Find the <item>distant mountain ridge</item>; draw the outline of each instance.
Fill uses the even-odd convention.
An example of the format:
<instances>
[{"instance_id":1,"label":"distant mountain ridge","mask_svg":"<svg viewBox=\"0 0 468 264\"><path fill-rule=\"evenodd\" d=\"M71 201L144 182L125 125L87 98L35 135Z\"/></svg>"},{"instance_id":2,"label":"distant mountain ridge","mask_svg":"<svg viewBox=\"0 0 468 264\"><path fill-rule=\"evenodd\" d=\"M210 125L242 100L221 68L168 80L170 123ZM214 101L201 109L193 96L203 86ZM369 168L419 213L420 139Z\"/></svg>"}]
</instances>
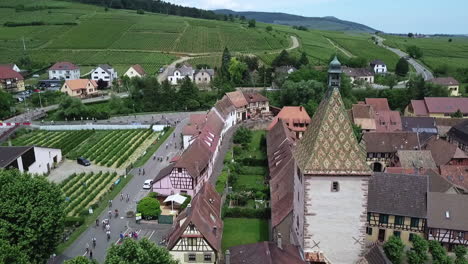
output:
<instances>
[{"instance_id":1,"label":"distant mountain ridge","mask_svg":"<svg viewBox=\"0 0 468 264\"><path fill-rule=\"evenodd\" d=\"M261 12L247 11L239 12L227 9L212 10L218 14L245 16L248 19L254 19L260 22L294 26L304 26L308 28L320 30L341 31L346 31L370 33L376 32L377 30L368 26L354 22L342 20L332 16L320 17L307 17L277 12Z\"/></svg>"}]
</instances>

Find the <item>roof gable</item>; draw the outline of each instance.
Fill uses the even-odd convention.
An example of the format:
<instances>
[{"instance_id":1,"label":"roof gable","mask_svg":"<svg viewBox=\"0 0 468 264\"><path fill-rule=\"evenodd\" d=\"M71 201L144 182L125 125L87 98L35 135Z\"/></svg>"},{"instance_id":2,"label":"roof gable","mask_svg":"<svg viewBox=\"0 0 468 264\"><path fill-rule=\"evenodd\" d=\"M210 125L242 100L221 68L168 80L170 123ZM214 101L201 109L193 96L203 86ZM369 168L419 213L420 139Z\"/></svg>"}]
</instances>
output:
<instances>
[{"instance_id":1,"label":"roof gable","mask_svg":"<svg viewBox=\"0 0 468 264\"><path fill-rule=\"evenodd\" d=\"M72 63L68 62L58 62L53 65L53 66L48 69L51 70L74 70L79 69L79 67Z\"/></svg>"},{"instance_id":2,"label":"roof gable","mask_svg":"<svg viewBox=\"0 0 468 264\"><path fill-rule=\"evenodd\" d=\"M22 80L24 79L22 75L11 68L6 66L0 66L0 79L13 79Z\"/></svg>"},{"instance_id":3,"label":"roof gable","mask_svg":"<svg viewBox=\"0 0 468 264\"><path fill-rule=\"evenodd\" d=\"M305 174L328 175L371 175L370 167L366 163L366 154L360 146L354 134L352 126L342 100L338 87L333 87L328 90L317 111L313 117L308 129L294 151L294 155L300 168Z\"/></svg>"}]
</instances>

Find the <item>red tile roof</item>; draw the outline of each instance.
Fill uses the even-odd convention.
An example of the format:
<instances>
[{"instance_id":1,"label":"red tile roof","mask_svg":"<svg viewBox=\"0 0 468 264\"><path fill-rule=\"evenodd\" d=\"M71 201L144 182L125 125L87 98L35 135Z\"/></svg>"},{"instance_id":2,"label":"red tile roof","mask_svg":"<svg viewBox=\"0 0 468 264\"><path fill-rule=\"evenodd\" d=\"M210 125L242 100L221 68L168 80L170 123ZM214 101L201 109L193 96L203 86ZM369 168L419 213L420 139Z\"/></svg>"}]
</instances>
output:
<instances>
[{"instance_id":1,"label":"red tile roof","mask_svg":"<svg viewBox=\"0 0 468 264\"><path fill-rule=\"evenodd\" d=\"M66 80L65 83L71 90L77 90L84 89L88 88L86 87L89 82L95 87L93 88L97 88L98 85L97 84L94 80L82 79L78 79L74 80Z\"/></svg>"},{"instance_id":2,"label":"red tile roof","mask_svg":"<svg viewBox=\"0 0 468 264\"><path fill-rule=\"evenodd\" d=\"M442 139L438 139L433 136L427 143L424 148L431 151L434 160L437 166L445 165L449 163L453 159L468 159L468 156L460 149L457 146Z\"/></svg>"},{"instance_id":3,"label":"red tile roof","mask_svg":"<svg viewBox=\"0 0 468 264\"><path fill-rule=\"evenodd\" d=\"M177 218L174 223L171 230L168 235L167 240L167 248L170 250L176 245L180 238L185 237L184 232L190 224L193 224L212 248L218 253L221 251L221 242L223 230L223 222L221 218L221 198L212 185L207 181L202 187L195 197L191 200L191 206L186 208Z\"/></svg>"},{"instance_id":4,"label":"red tile roof","mask_svg":"<svg viewBox=\"0 0 468 264\"><path fill-rule=\"evenodd\" d=\"M199 134L199 133L202 129L206 121L207 114L191 114L189 118L189 122L183 129L182 134L185 135L191 135L195 136Z\"/></svg>"},{"instance_id":5,"label":"red tile roof","mask_svg":"<svg viewBox=\"0 0 468 264\"><path fill-rule=\"evenodd\" d=\"M137 64L131 66L138 74L142 76L146 75L146 73L144 69L143 69L141 65Z\"/></svg>"},{"instance_id":6,"label":"red tile roof","mask_svg":"<svg viewBox=\"0 0 468 264\"><path fill-rule=\"evenodd\" d=\"M438 77L440 78L435 78L430 80L430 82L444 86L458 86L459 84L459 82L455 79L452 77Z\"/></svg>"},{"instance_id":7,"label":"red tile roof","mask_svg":"<svg viewBox=\"0 0 468 264\"><path fill-rule=\"evenodd\" d=\"M301 106L285 106L270 124L268 130L272 129L277 123L279 119L284 120L288 124L288 128L293 131L305 131L307 127L306 125L302 127L298 126L294 126L294 124L306 124L308 125L311 121L311 119L306 110Z\"/></svg>"},{"instance_id":8,"label":"red tile roof","mask_svg":"<svg viewBox=\"0 0 468 264\"><path fill-rule=\"evenodd\" d=\"M372 132L370 133L363 133L363 139L368 153L394 153L400 150L415 150L419 148L419 145L417 133L411 132Z\"/></svg>"},{"instance_id":9,"label":"red tile roof","mask_svg":"<svg viewBox=\"0 0 468 264\"><path fill-rule=\"evenodd\" d=\"M425 97L424 100L426 104L429 113L453 113L459 110L464 114L468 114L468 98L458 97Z\"/></svg>"},{"instance_id":10,"label":"red tile roof","mask_svg":"<svg viewBox=\"0 0 468 264\"><path fill-rule=\"evenodd\" d=\"M375 111L375 112L386 111L391 111L390 106L389 108L388 100L385 98L365 98L365 102L367 105L371 105Z\"/></svg>"},{"instance_id":11,"label":"red tile roof","mask_svg":"<svg viewBox=\"0 0 468 264\"><path fill-rule=\"evenodd\" d=\"M208 146L199 139L197 137L194 141L181 156L179 160L175 163L174 168L185 168L189 173L191 177L195 179L199 177L202 170L207 167L211 156L211 152Z\"/></svg>"},{"instance_id":12,"label":"red tile roof","mask_svg":"<svg viewBox=\"0 0 468 264\"><path fill-rule=\"evenodd\" d=\"M259 93L243 93L248 103L263 102L269 101L267 100L269 99Z\"/></svg>"},{"instance_id":13,"label":"red tile roof","mask_svg":"<svg viewBox=\"0 0 468 264\"><path fill-rule=\"evenodd\" d=\"M411 108L413 109L413 113L417 116L428 116L428 111L424 100L411 100Z\"/></svg>"},{"instance_id":14,"label":"red tile roof","mask_svg":"<svg viewBox=\"0 0 468 264\"><path fill-rule=\"evenodd\" d=\"M376 131L379 132L386 132L401 131L402 129L402 123L400 113L397 111L380 111L375 114L376 126Z\"/></svg>"},{"instance_id":15,"label":"red tile roof","mask_svg":"<svg viewBox=\"0 0 468 264\"><path fill-rule=\"evenodd\" d=\"M440 167L440 174L446 179L450 182L455 185L460 186L467 190L468 190L468 166L445 165L444 165Z\"/></svg>"},{"instance_id":16,"label":"red tile roof","mask_svg":"<svg viewBox=\"0 0 468 264\"><path fill-rule=\"evenodd\" d=\"M248 105L248 103L246 99L241 91L237 91L233 92L230 92L226 93L226 95L230 100L233 105L237 108L243 107Z\"/></svg>"},{"instance_id":17,"label":"red tile roof","mask_svg":"<svg viewBox=\"0 0 468 264\"><path fill-rule=\"evenodd\" d=\"M72 63L68 62L58 62L53 65L53 66L48 69L51 70L75 70L80 68Z\"/></svg>"},{"instance_id":18,"label":"red tile roof","mask_svg":"<svg viewBox=\"0 0 468 264\"><path fill-rule=\"evenodd\" d=\"M1 66L3 67L0 67L0 79L13 79L22 80L24 79L22 75L10 68L5 66Z\"/></svg>"}]
</instances>

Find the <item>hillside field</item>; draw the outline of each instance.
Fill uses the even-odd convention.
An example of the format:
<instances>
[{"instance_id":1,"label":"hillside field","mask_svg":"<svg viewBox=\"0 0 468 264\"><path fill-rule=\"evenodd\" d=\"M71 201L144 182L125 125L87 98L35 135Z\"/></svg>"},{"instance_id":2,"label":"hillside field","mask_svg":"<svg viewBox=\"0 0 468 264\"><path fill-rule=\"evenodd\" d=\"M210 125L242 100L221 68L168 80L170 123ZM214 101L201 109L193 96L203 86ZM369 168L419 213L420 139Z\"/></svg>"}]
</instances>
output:
<instances>
[{"instance_id":1,"label":"hillside field","mask_svg":"<svg viewBox=\"0 0 468 264\"><path fill-rule=\"evenodd\" d=\"M405 51L408 46L415 45L421 48L424 54L421 61L429 67L433 71L443 67L448 67L448 75L453 75L457 68L468 68L468 37L442 37L420 38L413 38L384 35L385 40L384 44L393 47L398 48ZM448 41L452 38L452 42Z\"/></svg>"}]
</instances>

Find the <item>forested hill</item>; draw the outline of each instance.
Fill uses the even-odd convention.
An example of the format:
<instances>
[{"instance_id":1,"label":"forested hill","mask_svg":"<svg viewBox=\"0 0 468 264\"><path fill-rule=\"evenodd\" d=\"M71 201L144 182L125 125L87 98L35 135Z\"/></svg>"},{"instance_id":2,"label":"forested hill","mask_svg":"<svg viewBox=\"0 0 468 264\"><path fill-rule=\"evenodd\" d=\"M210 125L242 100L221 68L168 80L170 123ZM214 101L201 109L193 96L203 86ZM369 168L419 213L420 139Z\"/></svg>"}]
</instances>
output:
<instances>
[{"instance_id":1,"label":"forested hill","mask_svg":"<svg viewBox=\"0 0 468 264\"><path fill-rule=\"evenodd\" d=\"M362 32L365 33L373 33L377 30L362 24L343 20L333 17L306 17L282 13L258 12L244 11L246 12L238 12L226 9L220 9L218 10L214 10L214 13L226 15L232 14L233 15L243 16L249 19L254 19L261 22L294 26L303 26L308 28L320 30L337 31Z\"/></svg>"},{"instance_id":2,"label":"forested hill","mask_svg":"<svg viewBox=\"0 0 468 264\"><path fill-rule=\"evenodd\" d=\"M71 0L74 2L97 5L109 8L121 9L140 10L151 12L164 14L206 19L215 19L222 20L225 16L216 14L212 11L204 10L196 8L177 5L167 2L156 0Z\"/></svg>"}]
</instances>

